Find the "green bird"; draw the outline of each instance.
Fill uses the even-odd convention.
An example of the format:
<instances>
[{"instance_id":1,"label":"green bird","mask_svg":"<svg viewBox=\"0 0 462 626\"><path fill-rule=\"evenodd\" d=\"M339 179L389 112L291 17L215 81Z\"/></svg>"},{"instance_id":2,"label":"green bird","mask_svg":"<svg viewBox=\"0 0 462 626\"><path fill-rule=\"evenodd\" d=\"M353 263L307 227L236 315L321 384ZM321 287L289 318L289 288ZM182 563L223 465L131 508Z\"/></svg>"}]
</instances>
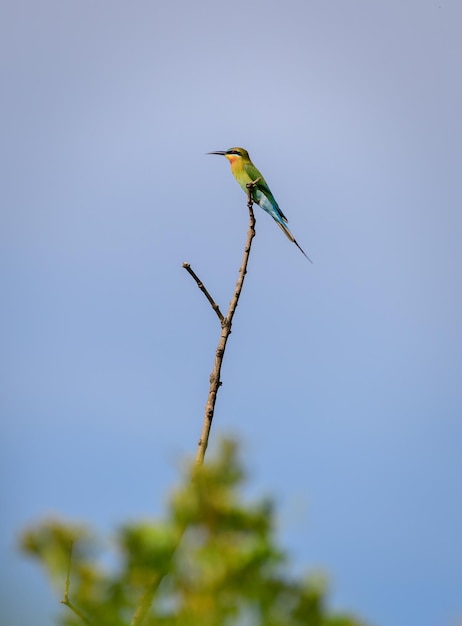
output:
<instances>
[{"instance_id":1,"label":"green bird","mask_svg":"<svg viewBox=\"0 0 462 626\"><path fill-rule=\"evenodd\" d=\"M257 181L252 189L252 200L273 217L290 241L294 243L309 261L312 263L312 261L297 242L287 226L287 219L279 207L263 176L252 162L247 151L240 147L236 147L223 151L218 151L207 153L210 154L221 155L226 157L230 163L232 172L237 181L247 195L248 190L246 184Z\"/></svg>"}]
</instances>

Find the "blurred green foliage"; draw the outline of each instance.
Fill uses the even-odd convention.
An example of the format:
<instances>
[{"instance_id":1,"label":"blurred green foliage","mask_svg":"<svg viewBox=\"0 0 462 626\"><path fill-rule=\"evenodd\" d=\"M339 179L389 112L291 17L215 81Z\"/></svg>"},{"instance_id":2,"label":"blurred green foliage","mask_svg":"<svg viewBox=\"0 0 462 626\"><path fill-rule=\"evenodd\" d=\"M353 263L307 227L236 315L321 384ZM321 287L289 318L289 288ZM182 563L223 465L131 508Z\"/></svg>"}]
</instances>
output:
<instances>
[{"instance_id":1,"label":"blurred green foliage","mask_svg":"<svg viewBox=\"0 0 462 626\"><path fill-rule=\"evenodd\" d=\"M126 525L119 529L114 539L111 554L112 566L102 565L108 559L96 538L87 528L52 520L46 521L22 533L21 547L29 555L38 559L63 598L68 587L68 605L62 609L59 624L77 626L85 623L101 626L154 626L360 626L360 622L352 617L332 613L326 606L326 587L320 578L293 579L287 572L287 558L275 542L273 506L270 502L244 503L240 490L245 479L234 442L224 441L217 457L198 470L187 469L181 486L172 493L164 521Z\"/></svg>"}]
</instances>

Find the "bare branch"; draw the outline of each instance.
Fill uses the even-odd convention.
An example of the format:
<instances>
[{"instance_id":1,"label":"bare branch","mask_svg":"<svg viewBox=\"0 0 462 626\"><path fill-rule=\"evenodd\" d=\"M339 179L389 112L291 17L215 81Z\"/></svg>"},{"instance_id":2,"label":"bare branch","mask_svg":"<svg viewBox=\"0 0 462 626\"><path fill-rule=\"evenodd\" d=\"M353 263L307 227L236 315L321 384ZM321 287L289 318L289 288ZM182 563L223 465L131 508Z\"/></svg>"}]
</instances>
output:
<instances>
[{"instance_id":1,"label":"bare branch","mask_svg":"<svg viewBox=\"0 0 462 626\"><path fill-rule=\"evenodd\" d=\"M202 291L220 320L220 322L223 322L224 318L218 306L215 302L202 282L197 275L192 269L189 263L185 263L181 266L187 270L187 271L192 277L196 282L198 287Z\"/></svg>"},{"instance_id":2,"label":"bare branch","mask_svg":"<svg viewBox=\"0 0 462 626\"><path fill-rule=\"evenodd\" d=\"M210 378L209 392L205 409L204 420L195 461L196 467L201 466L203 463L208 443L218 389L221 385L220 377L221 367L228 338L231 332L232 320L237 307L246 274L252 241L255 234L255 219L253 211L252 190L258 179L247 186L248 192L249 228L242 261L233 297L230 303L226 318L223 316L218 306L214 301L202 282L192 269L188 263L183 263L183 266L196 282L199 288L204 294L219 318L222 330L216 351L214 366ZM160 584L164 576L158 574L152 581L145 590L131 622L131 626L141 626L148 612ZM179 532L176 548L172 552L172 559L179 544L185 528L181 528Z\"/></svg>"},{"instance_id":3,"label":"bare branch","mask_svg":"<svg viewBox=\"0 0 462 626\"><path fill-rule=\"evenodd\" d=\"M240 268L236 285L233 297L230 303L226 317L222 321L222 330L216 351L214 366L210 376L210 384L208 396L205 408L204 418L201 435L199 441L195 461L196 466L200 466L203 464L208 442L213 419L216 400L218 390L222 383L220 379L221 368L228 338L231 333L232 322L239 300L245 279L252 241L255 235L255 218L253 210L252 190L254 186L260 179L259 177L257 180L247 184L248 194L249 225L242 263Z\"/></svg>"}]
</instances>

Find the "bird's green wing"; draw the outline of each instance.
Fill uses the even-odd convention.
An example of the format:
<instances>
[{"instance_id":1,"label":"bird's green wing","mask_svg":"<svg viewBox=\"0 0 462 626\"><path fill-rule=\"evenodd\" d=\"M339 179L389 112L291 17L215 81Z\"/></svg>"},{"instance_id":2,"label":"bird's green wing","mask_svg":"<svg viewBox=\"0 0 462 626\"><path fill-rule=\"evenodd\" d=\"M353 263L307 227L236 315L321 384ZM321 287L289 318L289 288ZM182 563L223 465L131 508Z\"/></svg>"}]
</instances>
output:
<instances>
[{"instance_id":1,"label":"bird's green wing","mask_svg":"<svg viewBox=\"0 0 462 626\"><path fill-rule=\"evenodd\" d=\"M283 220L287 222L288 220L282 212L277 202L267 184L264 178L257 168L251 162L246 164L244 168L246 172L252 181L257 180L255 179L260 178L260 181L256 185L257 188L264 193L267 198L280 214Z\"/></svg>"},{"instance_id":2,"label":"bird's green wing","mask_svg":"<svg viewBox=\"0 0 462 626\"><path fill-rule=\"evenodd\" d=\"M271 192L265 180L259 170L250 162L245 164L244 168L251 181L254 181L260 178L259 182L256 185L258 188L274 200L272 196Z\"/></svg>"}]
</instances>

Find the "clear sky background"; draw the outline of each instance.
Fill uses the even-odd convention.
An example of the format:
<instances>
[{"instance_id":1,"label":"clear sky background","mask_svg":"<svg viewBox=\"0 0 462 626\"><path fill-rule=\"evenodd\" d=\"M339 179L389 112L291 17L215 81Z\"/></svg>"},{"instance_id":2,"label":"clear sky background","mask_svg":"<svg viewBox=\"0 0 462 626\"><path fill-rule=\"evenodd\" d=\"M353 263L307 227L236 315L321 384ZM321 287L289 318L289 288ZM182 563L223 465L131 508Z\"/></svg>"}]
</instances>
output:
<instances>
[{"instance_id":1,"label":"clear sky background","mask_svg":"<svg viewBox=\"0 0 462 626\"><path fill-rule=\"evenodd\" d=\"M106 533L128 519L161 515L167 492L177 480L180 460L195 452L219 328L212 310L180 264L190 261L224 310L231 298L249 221L244 197L223 158L204 153L243 145L264 174L295 235L315 263L311 265L257 206L257 229L248 276L226 355L212 438L212 450L220 433L239 437L250 476L249 493L276 498L280 538L298 570L326 571L332 584L331 607L351 610L375 626L456 625L462 618L462 375L462 5L459 0L367 0L101 1L9 1L1 8L1 217L1 481L0 603L9 626L46 626L61 607L38 566L19 555L15 546L20 529L50 514L87 523Z\"/></svg>"}]
</instances>

